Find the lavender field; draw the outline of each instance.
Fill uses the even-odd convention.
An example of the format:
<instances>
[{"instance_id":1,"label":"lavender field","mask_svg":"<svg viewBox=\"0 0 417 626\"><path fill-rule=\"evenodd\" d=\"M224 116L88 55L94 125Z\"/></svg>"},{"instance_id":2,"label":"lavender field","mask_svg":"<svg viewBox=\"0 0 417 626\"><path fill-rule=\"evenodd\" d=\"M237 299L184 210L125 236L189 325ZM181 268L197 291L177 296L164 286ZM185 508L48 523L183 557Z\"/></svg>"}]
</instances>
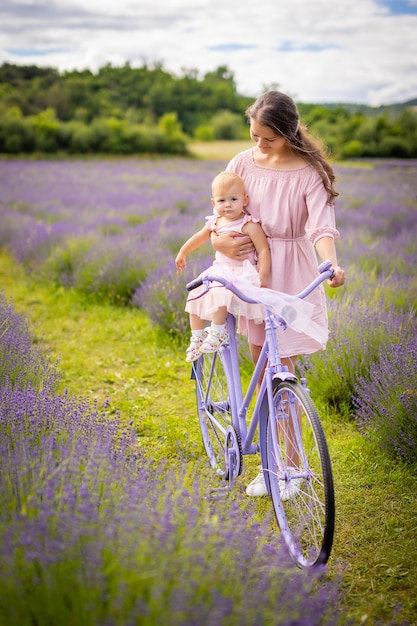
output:
<instances>
[{"instance_id":1,"label":"lavender field","mask_svg":"<svg viewBox=\"0 0 417 626\"><path fill-rule=\"evenodd\" d=\"M181 343L187 340L188 321L184 309L184 285L208 262L196 254L190 257L188 270L180 275L176 272L173 259L182 242L204 223L204 216L211 212L210 185L212 177L225 166L223 161L196 161L184 159L117 160L2 161L0 173L0 243L38 280L75 288L84 294L122 305L143 308L164 332ZM381 350L385 359L396 344L403 344L402 350L413 349L417 294L417 163L413 161L370 161L336 166L339 195L336 208L338 227L341 233L338 249L340 262L347 272L347 287L329 293L332 337L328 350L303 364L323 399L344 412L351 412L353 396L362 427L366 429L370 417L367 402L374 403L375 386L371 385L369 399L367 393L370 365L379 360ZM398 441L384 444L405 456L417 456L414 435L404 451ZM395 413L398 404L415 403L415 396L395 400ZM201 255L212 255L208 246Z\"/></svg>"},{"instance_id":2,"label":"lavender field","mask_svg":"<svg viewBox=\"0 0 417 626\"><path fill-rule=\"evenodd\" d=\"M137 446L135 429L107 410L58 392L59 372L38 347L31 344L27 325L0 291L0 587L0 623L15 624L70 624L249 624L349 624L341 612L337 582L317 586L315 581L291 570L283 553L277 562L271 560L271 545L259 541L260 528L230 500L214 512L202 496L203 486L186 470L170 475L168 462L152 468ZM190 259L188 271L177 275L173 259L181 243L202 224L210 209L211 178L226 165L224 161L111 159L107 160L0 161L0 243L39 285L58 285L75 290L89 299L143 310L169 341L183 349L188 338L188 321L184 313L185 283L201 270L211 253L210 248ZM300 369L307 374L315 401L342 424L353 425L364 441L373 442L394 467L417 467L417 161L377 161L337 166L337 220L342 239L338 243L339 259L347 274L346 288L328 292L331 336L327 350L302 361ZM240 536L244 549L239 557L233 547ZM406 495L407 504L417 504L414 492ZM252 568L246 569L244 558L251 559ZM354 450L352 464L359 458Z\"/></svg>"},{"instance_id":3,"label":"lavender field","mask_svg":"<svg viewBox=\"0 0 417 626\"><path fill-rule=\"evenodd\" d=\"M188 322L184 309L184 285L209 261L201 258L212 254L208 246L202 254L191 256L187 272L176 273L173 259L182 242L204 223L204 216L211 212L210 197L211 178L226 165L223 161L202 161L182 159L111 159L105 160L20 161L2 160L0 174L0 242L35 280L71 287L100 300L143 309L168 336L183 344L187 339ZM328 292L332 334L328 350L305 361L302 366L322 399L346 415L354 413L363 430L378 431L382 445L406 458L417 459L416 431L395 433L396 427L384 433L376 422L399 422L416 407L414 369L399 372L398 351L412 363L415 354L417 293L417 163L413 161L365 161L360 163L336 166L339 195L336 208L338 226L341 236L338 246L340 264L347 270L346 288ZM371 367L374 381L389 374L394 397L387 407L379 405L378 386L371 383Z\"/></svg>"}]
</instances>

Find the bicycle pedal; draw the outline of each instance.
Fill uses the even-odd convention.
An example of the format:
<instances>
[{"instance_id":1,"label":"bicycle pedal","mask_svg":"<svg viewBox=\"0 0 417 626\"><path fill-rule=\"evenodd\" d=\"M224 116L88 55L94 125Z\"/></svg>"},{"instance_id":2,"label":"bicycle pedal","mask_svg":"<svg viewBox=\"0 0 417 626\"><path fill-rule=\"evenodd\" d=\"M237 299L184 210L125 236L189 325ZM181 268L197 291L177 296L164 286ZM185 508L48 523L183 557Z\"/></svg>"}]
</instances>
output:
<instances>
[{"instance_id":1,"label":"bicycle pedal","mask_svg":"<svg viewBox=\"0 0 417 626\"><path fill-rule=\"evenodd\" d=\"M213 488L211 488L210 493L207 497L214 500L223 498L228 496L228 494L231 490L231 488L227 485L223 487Z\"/></svg>"}]
</instances>

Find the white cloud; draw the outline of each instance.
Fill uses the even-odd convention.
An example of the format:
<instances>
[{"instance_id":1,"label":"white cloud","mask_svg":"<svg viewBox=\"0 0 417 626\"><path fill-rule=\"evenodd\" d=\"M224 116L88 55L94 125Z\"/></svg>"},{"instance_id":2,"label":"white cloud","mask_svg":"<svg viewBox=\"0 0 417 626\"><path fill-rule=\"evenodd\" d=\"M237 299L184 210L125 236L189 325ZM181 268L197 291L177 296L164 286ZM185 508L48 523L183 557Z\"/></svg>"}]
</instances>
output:
<instances>
[{"instance_id":1,"label":"white cloud","mask_svg":"<svg viewBox=\"0 0 417 626\"><path fill-rule=\"evenodd\" d=\"M359 102L375 104L406 100L417 96L417 0L410 0L406 14L393 14L407 4L406 0L395 5L392 0L341 0L334 2L327 0L261 0L242 7L240 0L174 0L170 3L160 0L120 0L116 3L109 0L91 0L87 3L71 0L3 0L0 9L0 62L47 65L63 70L90 68L93 72L108 62L118 66L128 61L134 66L161 61L167 70L180 74L183 68L199 70L200 75L226 64L234 74L240 93L255 96L267 85L278 84L282 90L305 102Z\"/></svg>"}]
</instances>

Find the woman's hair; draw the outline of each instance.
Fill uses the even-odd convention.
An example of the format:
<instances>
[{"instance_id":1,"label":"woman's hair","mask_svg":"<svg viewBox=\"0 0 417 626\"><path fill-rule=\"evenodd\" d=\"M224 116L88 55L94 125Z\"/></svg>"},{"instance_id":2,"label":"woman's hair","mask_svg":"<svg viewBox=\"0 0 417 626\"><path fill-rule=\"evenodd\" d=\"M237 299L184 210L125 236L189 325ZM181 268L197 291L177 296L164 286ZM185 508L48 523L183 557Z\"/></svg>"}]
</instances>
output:
<instances>
[{"instance_id":1,"label":"woman's hair","mask_svg":"<svg viewBox=\"0 0 417 626\"><path fill-rule=\"evenodd\" d=\"M324 150L309 134L306 126L301 124L297 107L292 98L282 92L274 91L268 91L258 97L256 101L246 109L247 120L253 119L262 126L266 126L278 135L283 136L292 150L302 156L320 175L328 195L330 205L334 203L334 198L339 195L333 186L335 178L333 169L326 159Z\"/></svg>"}]
</instances>

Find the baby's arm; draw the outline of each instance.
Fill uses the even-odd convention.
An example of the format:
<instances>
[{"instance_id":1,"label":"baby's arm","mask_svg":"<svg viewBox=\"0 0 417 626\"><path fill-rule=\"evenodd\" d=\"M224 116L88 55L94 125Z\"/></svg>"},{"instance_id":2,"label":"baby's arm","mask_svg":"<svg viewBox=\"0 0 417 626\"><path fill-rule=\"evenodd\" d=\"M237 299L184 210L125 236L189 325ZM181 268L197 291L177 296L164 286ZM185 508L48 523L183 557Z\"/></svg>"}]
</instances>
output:
<instances>
[{"instance_id":1,"label":"baby's arm","mask_svg":"<svg viewBox=\"0 0 417 626\"><path fill-rule=\"evenodd\" d=\"M211 232L207 226L204 226L203 228L192 236L184 243L176 257L175 262L177 269L181 271L187 267L186 262L186 255L201 247L205 243L209 240Z\"/></svg>"},{"instance_id":2,"label":"baby's arm","mask_svg":"<svg viewBox=\"0 0 417 626\"><path fill-rule=\"evenodd\" d=\"M255 247L258 258L258 268L261 287L268 287L268 281L271 269L271 254L266 236L259 223L255 222L248 222L241 230L250 237Z\"/></svg>"}]
</instances>

